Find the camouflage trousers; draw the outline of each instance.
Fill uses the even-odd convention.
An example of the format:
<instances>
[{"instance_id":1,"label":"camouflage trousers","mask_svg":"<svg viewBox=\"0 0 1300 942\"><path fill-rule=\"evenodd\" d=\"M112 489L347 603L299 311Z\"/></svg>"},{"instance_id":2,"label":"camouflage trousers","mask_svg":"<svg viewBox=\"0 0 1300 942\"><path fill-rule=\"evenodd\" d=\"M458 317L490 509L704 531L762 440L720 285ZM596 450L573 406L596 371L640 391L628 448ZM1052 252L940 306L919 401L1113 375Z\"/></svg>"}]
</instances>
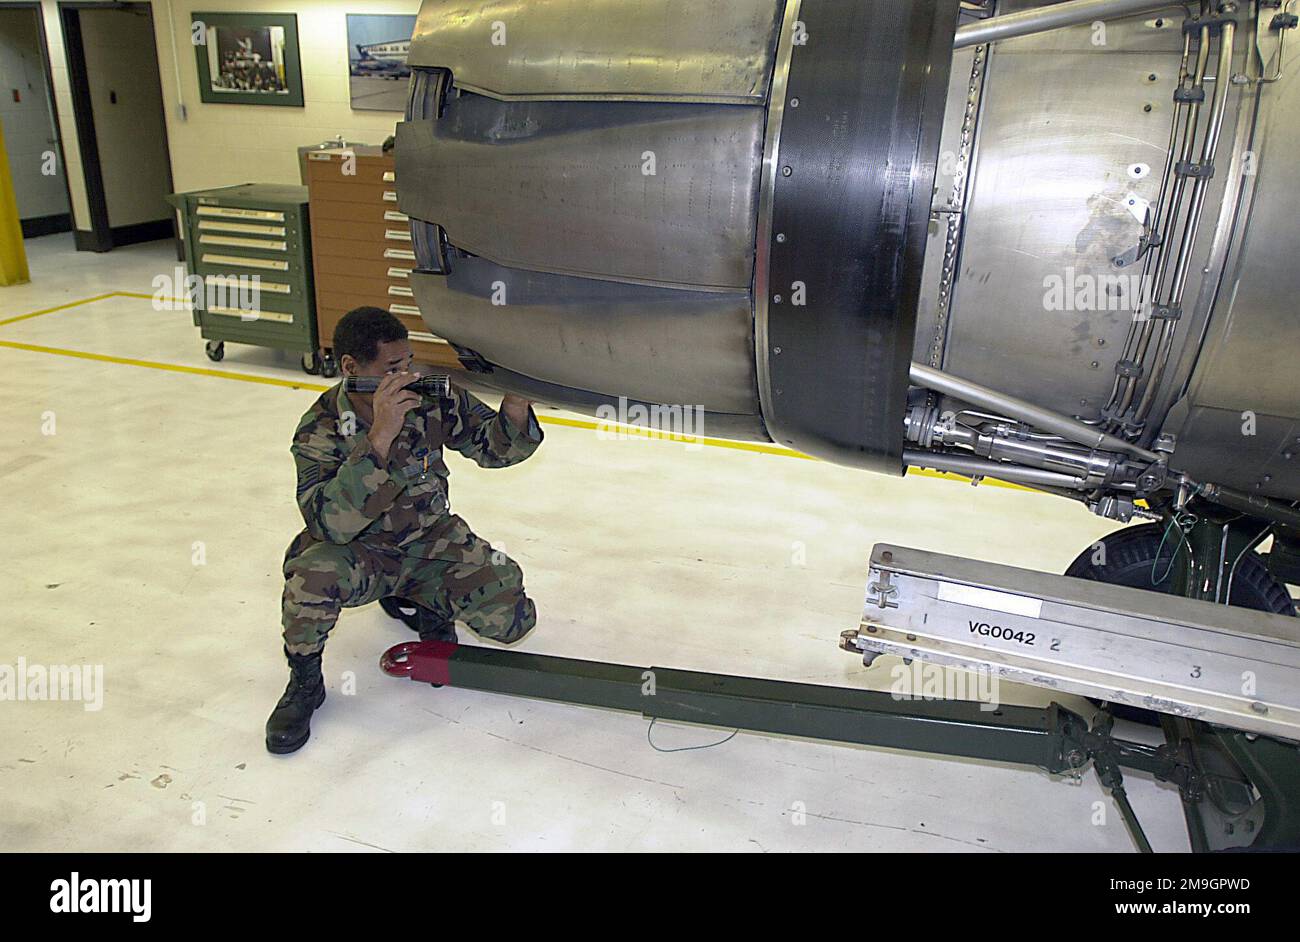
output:
<instances>
[{"instance_id":1,"label":"camouflage trousers","mask_svg":"<svg viewBox=\"0 0 1300 942\"><path fill-rule=\"evenodd\" d=\"M387 596L397 596L419 603L450 621L459 620L481 637L508 644L520 640L537 624L534 602L525 595L522 571L518 564L470 532L468 544L456 546L457 559L432 559L381 551L358 541L342 544L315 541L304 533L290 545L283 566L285 581L282 608L283 640L290 653L305 654L321 651L343 608L361 606Z\"/></svg>"}]
</instances>

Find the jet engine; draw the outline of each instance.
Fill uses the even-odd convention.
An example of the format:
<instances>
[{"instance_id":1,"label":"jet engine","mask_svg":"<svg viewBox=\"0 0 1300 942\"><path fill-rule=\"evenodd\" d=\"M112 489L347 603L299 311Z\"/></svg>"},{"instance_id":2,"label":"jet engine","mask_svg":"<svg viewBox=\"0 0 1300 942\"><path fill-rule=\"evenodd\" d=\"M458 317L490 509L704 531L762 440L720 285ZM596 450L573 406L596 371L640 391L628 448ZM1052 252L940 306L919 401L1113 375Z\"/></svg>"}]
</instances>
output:
<instances>
[{"instance_id":1,"label":"jet engine","mask_svg":"<svg viewBox=\"0 0 1300 942\"><path fill-rule=\"evenodd\" d=\"M583 413L619 403L699 407L707 435L776 442L830 461L898 475L911 465L1007 480L1084 500L1095 512L1118 519L1195 500L1277 524L1279 540L1300 525L1300 261L1296 239L1300 184L1300 45L1294 1L1162 3L1145 0L714 0L424 0L410 48L411 95L396 147L399 208L410 217L418 267L410 281L427 329L453 343L464 367L489 385Z\"/></svg>"}]
</instances>

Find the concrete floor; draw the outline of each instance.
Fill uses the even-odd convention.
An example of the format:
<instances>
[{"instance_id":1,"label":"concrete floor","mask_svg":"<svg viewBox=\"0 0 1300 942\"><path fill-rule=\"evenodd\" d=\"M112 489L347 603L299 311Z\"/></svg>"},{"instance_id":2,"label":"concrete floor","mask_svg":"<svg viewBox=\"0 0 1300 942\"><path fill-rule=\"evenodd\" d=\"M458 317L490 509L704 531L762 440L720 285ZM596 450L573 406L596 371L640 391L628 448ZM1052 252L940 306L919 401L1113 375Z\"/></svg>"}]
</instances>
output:
<instances>
[{"instance_id":1,"label":"concrete floor","mask_svg":"<svg viewBox=\"0 0 1300 942\"><path fill-rule=\"evenodd\" d=\"M270 757L263 748L263 722L286 683L279 639L280 556L301 523L294 502L289 436L323 381L303 374L288 355L231 345L220 367L207 361L189 313L153 309L153 279L176 265L170 242L94 254L74 252L68 235L29 241L32 284L0 290L1 487L4 527L0 664L103 664L103 709L64 702L0 702L0 846L17 850L318 850L1129 851L1133 844L1092 772L1074 784L1028 769L742 733L718 747L664 754L648 745L646 721L636 715L419 685L380 674L378 654L412 634L373 606L345 612L325 657L330 698L315 717L311 742L293 757ZM869 669L836 647L839 632L858 623L869 549L881 540L1055 572L1113 525L1057 498L930 477L886 478L781 455L641 440L605 441L589 430L550 423L540 453L514 470L483 471L453 454L453 504L478 532L521 562L540 613L539 628L518 647L531 652L888 690L889 658ZM1133 775L1128 792L1157 850L1187 849L1176 790ZM657 723L652 738L662 748L717 743L727 731ZM1004 701L1046 702L1041 691L1003 686ZM228 377L159 368L168 365L238 374ZM66 304L73 306L19 320L9 318Z\"/></svg>"}]
</instances>

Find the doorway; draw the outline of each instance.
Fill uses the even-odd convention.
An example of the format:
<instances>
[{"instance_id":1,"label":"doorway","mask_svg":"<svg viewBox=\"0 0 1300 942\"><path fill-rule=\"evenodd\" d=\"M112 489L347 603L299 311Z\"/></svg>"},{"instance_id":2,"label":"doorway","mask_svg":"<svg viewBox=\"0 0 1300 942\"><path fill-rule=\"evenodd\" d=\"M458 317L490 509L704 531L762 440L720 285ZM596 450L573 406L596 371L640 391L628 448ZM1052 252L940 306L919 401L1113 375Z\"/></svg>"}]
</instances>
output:
<instances>
[{"instance_id":1,"label":"doorway","mask_svg":"<svg viewBox=\"0 0 1300 942\"><path fill-rule=\"evenodd\" d=\"M43 19L39 2L0 3L0 117L23 239L72 230L73 225L58 122L54 106Z\"/></svg>"},{"instance_id":2,"label":"doorway","mask_svg":"<svg viewBox=\"0 0 1300 942\"><path fill-rule=\"evenodd\" d=\"M104 252L116 246L175 237L174 212L164 199L173 189L152 11L149 3L60 2L72 100L87 194L90 229L76 231L77 249Z\"/></svg>"}]
</instances>

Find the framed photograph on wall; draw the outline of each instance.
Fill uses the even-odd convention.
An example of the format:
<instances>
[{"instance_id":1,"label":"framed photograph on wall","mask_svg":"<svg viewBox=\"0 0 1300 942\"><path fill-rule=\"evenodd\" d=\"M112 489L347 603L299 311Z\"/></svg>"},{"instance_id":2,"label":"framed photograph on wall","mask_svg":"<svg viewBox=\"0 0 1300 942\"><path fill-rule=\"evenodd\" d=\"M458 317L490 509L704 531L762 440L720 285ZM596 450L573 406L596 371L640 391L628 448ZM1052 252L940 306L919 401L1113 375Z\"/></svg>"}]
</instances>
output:
<instances>
[{"instance_id":1,"label":"framed photograph on wall","mask_svg":"<svg viewBox=\"0 0 1300 942\"><path fill-rule=\"evenodd\" d=\"M405 111L410 71L406 59L417 17L413 15L365 14L347 14L347 25L351 107L355 110Z\"/></svg>"},{"instance_id":2,"label":"framed photograph on wall","mask_svg":"<svg viewBox=\"0 0 1300 942\"><path fill-rule=\"evenodd\" d=\"M294 14L220 13L192 13L191 34L195 45L201 101L211 103L304 106L296 18Z\"/></svg>"}]
</instances>

